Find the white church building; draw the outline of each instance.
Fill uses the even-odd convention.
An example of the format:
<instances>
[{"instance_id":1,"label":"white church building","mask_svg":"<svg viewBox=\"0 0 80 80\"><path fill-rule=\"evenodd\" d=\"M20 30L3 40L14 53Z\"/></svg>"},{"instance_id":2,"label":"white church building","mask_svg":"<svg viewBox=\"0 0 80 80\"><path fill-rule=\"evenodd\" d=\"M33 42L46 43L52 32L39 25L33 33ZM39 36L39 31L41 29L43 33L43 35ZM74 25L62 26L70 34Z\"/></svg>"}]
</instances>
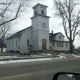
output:
<instances>
[{"instance_id":1,"label":"white church building","mask_svg":"<svg viewBox=\"0 0 80 80\"><path fill-rule=\"evenodd\" d=\"M14 34L8 38L7 39L7 50L9 51L13 50L14 51L26 51L28 50L28 46L31 45L33 46L33 51L45 50L49 50L51 49L57 51L69 51L69 43L68 41L64 41L64 36L61 32L55 33L54 34L52 30L52 33L49 33L49 18L51 17L47 16L47 6L43 5L38 3L39 4L37 4L32 8L33 10L33 17L31 17L32 23L32 25L28 27L27 28L20 31Z\"/></svg>"}]
</instances>

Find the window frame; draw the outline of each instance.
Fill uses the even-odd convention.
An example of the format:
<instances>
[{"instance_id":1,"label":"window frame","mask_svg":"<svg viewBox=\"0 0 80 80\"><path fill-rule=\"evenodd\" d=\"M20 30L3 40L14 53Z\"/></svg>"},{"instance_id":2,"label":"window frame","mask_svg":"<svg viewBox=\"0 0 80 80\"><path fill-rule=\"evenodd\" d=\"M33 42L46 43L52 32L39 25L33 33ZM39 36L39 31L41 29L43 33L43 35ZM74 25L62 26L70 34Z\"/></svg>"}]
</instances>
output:
<instances>
[{"instance_id":1,"label":"window frame","mask_svg":"<svg viewBox=\"0 0 80 80\"><path fill-rule=\"evenodd\" d=\"M53 47L55 47L55 43L53 41Z\"/></svg>"}]
</instances>

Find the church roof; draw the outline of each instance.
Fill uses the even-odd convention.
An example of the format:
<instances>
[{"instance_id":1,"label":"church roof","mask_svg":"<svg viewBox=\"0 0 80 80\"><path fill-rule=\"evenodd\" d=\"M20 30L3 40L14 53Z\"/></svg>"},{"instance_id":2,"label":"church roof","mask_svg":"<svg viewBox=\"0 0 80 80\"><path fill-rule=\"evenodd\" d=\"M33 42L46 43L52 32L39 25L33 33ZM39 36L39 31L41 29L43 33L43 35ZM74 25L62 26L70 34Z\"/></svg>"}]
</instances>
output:
<instances>
[{"instance_id":1,"label":"church roof","mask_svg":"<svg viewBox=\"0 0 80 80\"><path fill-rule=\"evenodd\" d=\"M43 17L50 18L50 16L42 15L43 14L38 14L30 18L32 19L37 16L42 16Z\"/></svg>"},{"instance_id":2,"label":"church roof","mask_svg":"<svg viewBox=\"0 0 80 80\"><path fill-rule=\"evenodd\" d=\"M17 32L6 39L9 39L16 36L20 34L24 31L31 28L33 26L30 26L26 28Z\"/></svg>"},{"instance_id":3,"label":"church roof","mask_svg":"<svg viewBox=\"0 0 80 80\"><path fill-rule=\"evenodd\" d=\"M60 32L57 33L48 33L50 34L50 38L55 38L58 34L62 34L63 38L65 36Z\"/></svg>"},{"instance_id":4,"label":"church roof","mask_svg":"<svg viewBox=\"0 0 80 80\"><path fill-rule=\"evenodd\" d=\"M52 34L54 33L48 33L50 34L50 38L55 38L58 33Z\"/></svg>"},{"instance_id":5,"label":"church roof","mask_svg":"<svg viewBox=\"0 0 80 80\"><path fill-rule=\"evenodd\" d=\"M46 7L49 7L47 6L39 3L32 7L33 8L34 8L39 5Z\"/></svg>"}]
</instances>

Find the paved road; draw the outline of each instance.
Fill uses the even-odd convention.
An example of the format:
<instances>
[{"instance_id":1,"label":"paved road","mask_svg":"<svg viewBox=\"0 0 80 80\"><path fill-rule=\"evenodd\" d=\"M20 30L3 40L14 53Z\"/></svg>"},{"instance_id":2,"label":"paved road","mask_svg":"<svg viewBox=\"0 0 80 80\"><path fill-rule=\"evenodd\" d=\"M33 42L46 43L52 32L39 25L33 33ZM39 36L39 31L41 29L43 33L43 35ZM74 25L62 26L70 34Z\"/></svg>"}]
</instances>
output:
<instances>
[{"instance_id":1,"label":"paved road","mask_svg":"<svg viewBox=\"0 0 80 80\"><path fill-rule=\"evenodd\" d=\"M55 60L47 61L33 62L22 63L12 64L0 65L0 80L52 80L53 75L57 72L64 71L65 71L80 72L80 59L78 58L76 59L70 59L66 60L66 59L61 60L57 60L53 61Z\"/></svg>"}]
</instances>

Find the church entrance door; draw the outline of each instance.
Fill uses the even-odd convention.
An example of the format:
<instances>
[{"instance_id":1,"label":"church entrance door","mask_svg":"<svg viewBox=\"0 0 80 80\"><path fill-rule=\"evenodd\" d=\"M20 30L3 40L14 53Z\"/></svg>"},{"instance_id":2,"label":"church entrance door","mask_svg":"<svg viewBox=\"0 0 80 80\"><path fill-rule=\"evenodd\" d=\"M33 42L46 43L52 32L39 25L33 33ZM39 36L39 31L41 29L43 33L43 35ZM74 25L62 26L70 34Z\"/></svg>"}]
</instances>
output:
<instances>
[{"instance_id":1,"label":"church entrance door","mask_svg":"<svg viewBox=\"0 0 80 80\"><path fill-rule=\"evenodd\" d=\"M46 39L42 39L42 50L46 50Z\"/></svg>"}]
</instances>

